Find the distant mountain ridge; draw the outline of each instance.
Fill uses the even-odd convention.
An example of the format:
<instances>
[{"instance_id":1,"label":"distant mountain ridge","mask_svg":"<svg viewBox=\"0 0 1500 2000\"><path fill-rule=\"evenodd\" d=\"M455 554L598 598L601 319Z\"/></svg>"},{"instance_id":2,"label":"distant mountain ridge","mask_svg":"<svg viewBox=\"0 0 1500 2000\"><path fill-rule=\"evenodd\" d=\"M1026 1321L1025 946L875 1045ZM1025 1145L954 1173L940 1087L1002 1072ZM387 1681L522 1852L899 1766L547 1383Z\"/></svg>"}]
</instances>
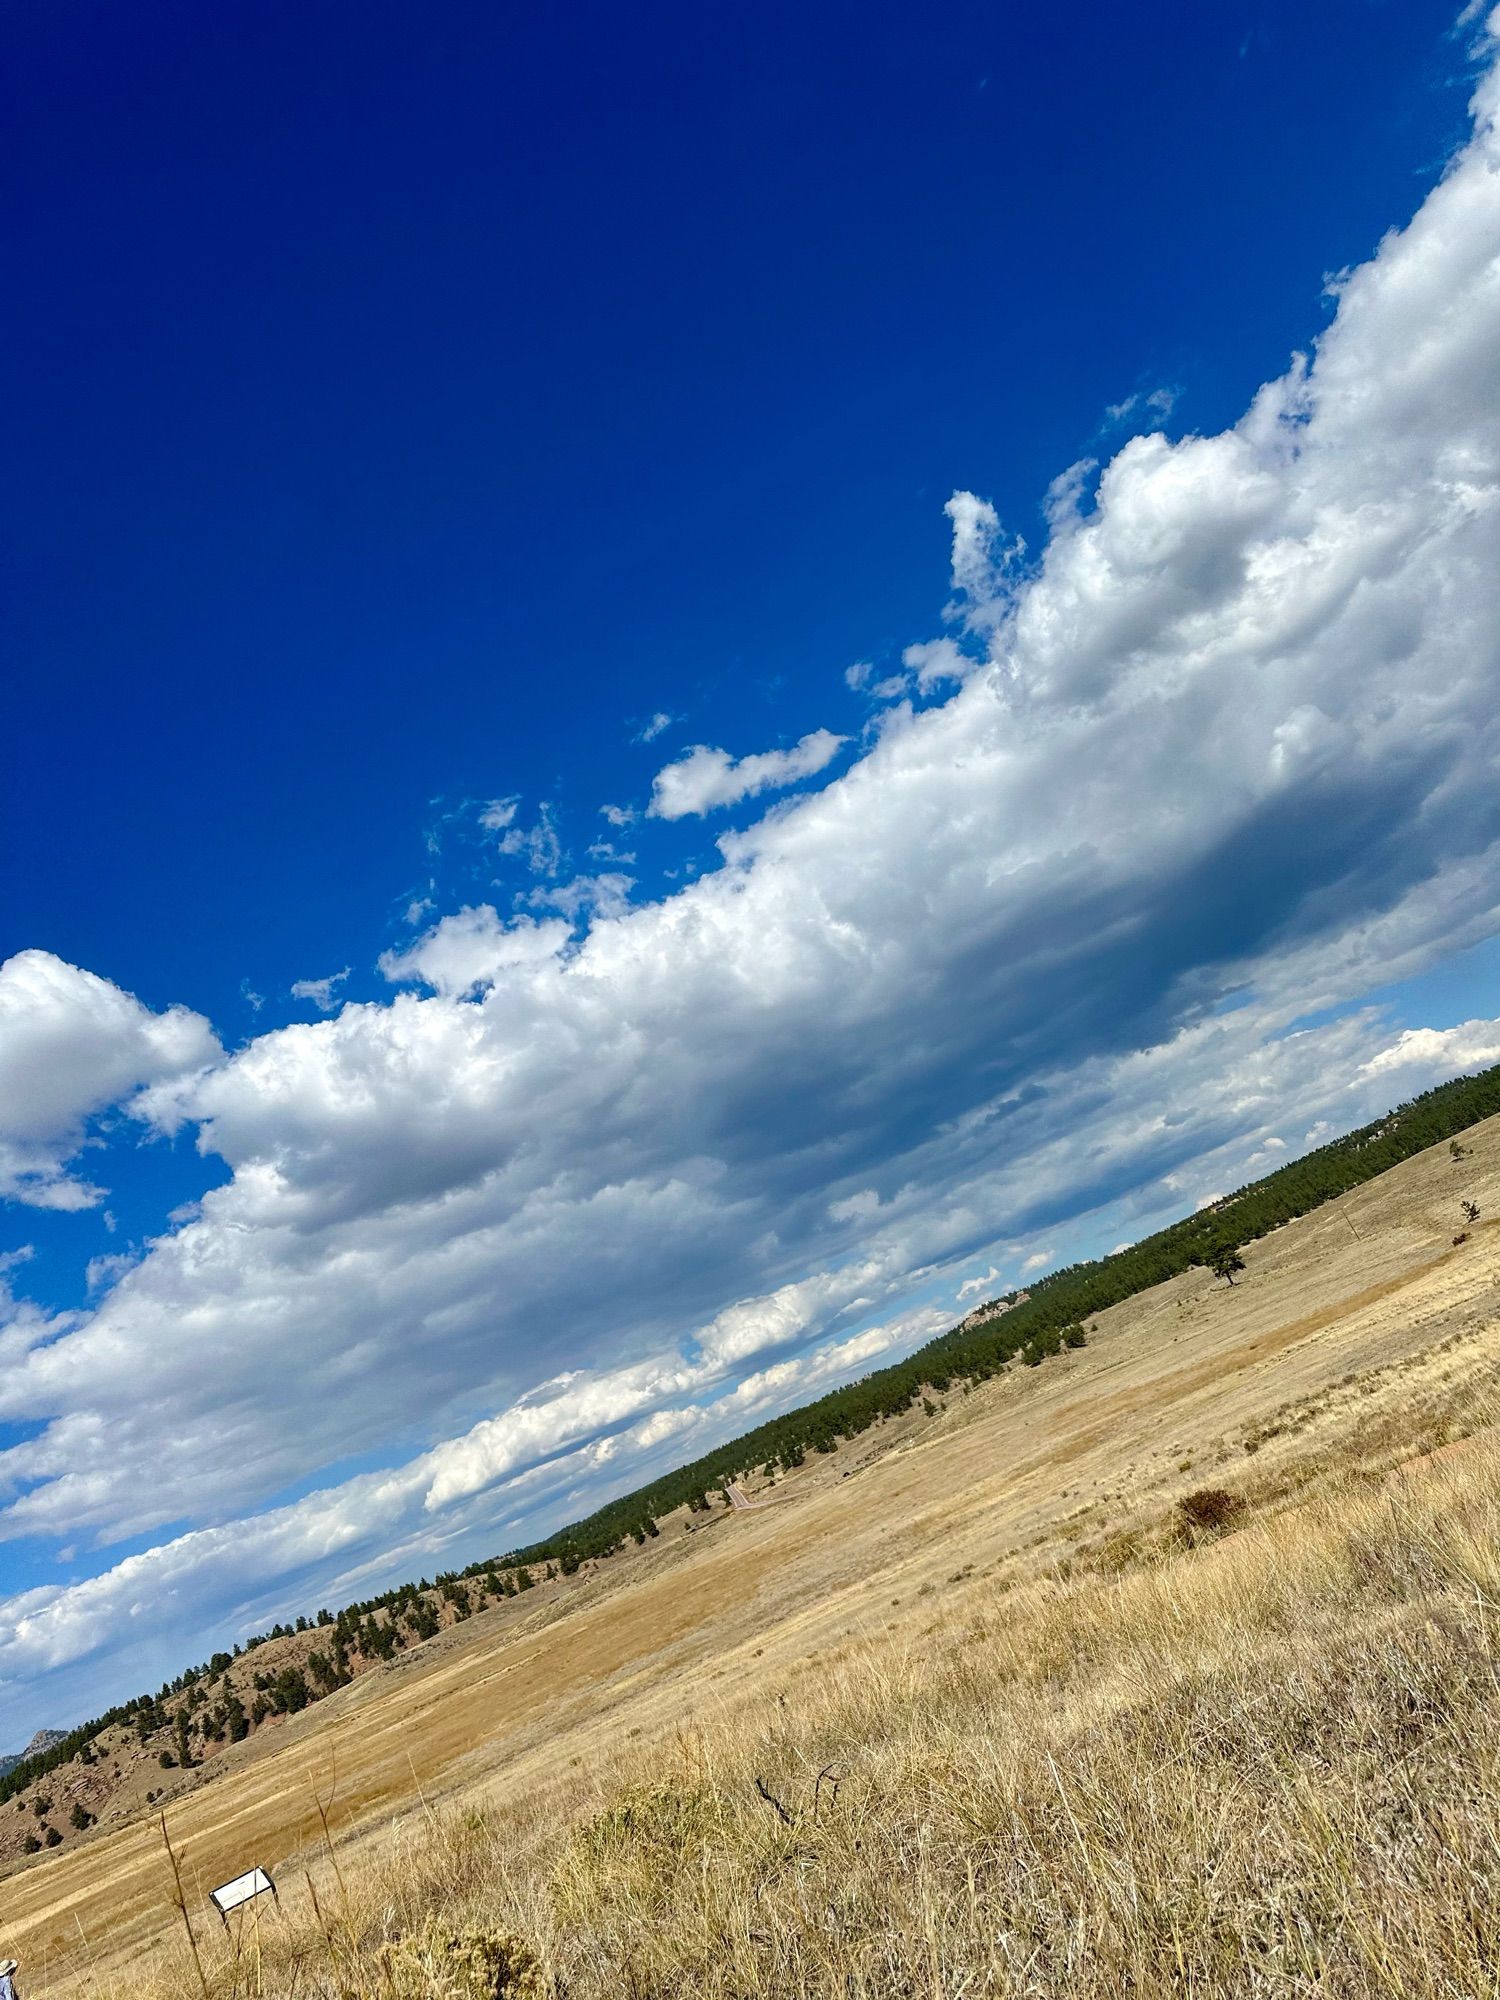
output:
<instances>
[{"instance_id":1,"label":"distant mountain ridge","mask_svg":"<svg viewBox=\"0 0 1500 2000\"><path fill-rule=\"evenodd\" d=\"M44 1728L37 1731L21 1752L0 1757L0 1778L4 1777L29 1758L43 1753L65 1740L67 1732L55 1729Z\"/></svg>"}]
</instances>

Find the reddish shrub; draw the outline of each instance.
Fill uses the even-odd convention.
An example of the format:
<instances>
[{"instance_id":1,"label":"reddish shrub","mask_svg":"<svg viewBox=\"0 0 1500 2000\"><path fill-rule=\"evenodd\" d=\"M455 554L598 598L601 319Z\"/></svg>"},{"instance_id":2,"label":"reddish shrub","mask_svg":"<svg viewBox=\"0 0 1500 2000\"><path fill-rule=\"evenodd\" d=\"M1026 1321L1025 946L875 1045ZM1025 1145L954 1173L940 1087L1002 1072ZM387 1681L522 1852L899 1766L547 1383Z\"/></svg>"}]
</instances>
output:
<instances>
[{"instance_id":1,"label":"reddish shrub","mask_svg":"<svg viewBox=\"0 0 1500 2000\"><path fill-rule=\"evenodd\" d=\"M1243 1502L1236 1496L1222 1488L1203 1488L1184 1496L1178 1503L1179 1513L1184 1524L1193 1531L1219 1531L1228 1526L1242 1510Z\"/></svg>"}]
</instances>

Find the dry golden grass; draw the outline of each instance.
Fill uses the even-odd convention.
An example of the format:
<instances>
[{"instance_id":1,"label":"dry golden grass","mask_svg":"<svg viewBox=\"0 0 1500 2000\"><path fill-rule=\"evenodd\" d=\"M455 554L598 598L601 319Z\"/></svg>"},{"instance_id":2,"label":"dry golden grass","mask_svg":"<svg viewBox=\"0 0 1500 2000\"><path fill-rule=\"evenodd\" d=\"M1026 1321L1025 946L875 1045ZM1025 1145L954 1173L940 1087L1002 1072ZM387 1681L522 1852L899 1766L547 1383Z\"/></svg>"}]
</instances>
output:
<instances>
[{"instance_id":1,"label":"dry golden grass","mask_svg":"<svg viewBox=\"0 0 1500 2000\"><path fill-rule=\"evenodd\" d=\"M28 1999L214 2000L417 1995L736 1996L1445 1995L1499 1994L1495 1753L1500 1448L1484 1437L1403 1475L1392 1468L1492 1425L1500 1411L1500 1227L1451 1247L1454 1189L1500 1203L1500 1120L1489 1121L1460 1171L1436 1152L1265 1240L1233 1293L1195 1275L1104 1314L1087 1350L950 1400L945 1414L876 1432L783 1485L766 1509L651 1545L519 1623L492 1613L386 1676L371 1676L171 1808L199 1957L190 1955L157 1831L141 1821L9 1880L0 1896L1 1943L22 1957ZM204 1889L254 1859L277 1870L283 1901L227 1933L202 1920ZM1224 1487L1242 1503L1223 1534L1189 1528L1178 1503L1194 1487Z\"/></svg>"},{"instance_id":2,"label":"dry golden grass","mask_svg":"<svg viewBox=\"0 0 1500 2000\"><path fill-rule=\"evenodd\" d=\"M1168 1547L1130 1572L971 1585L920 1634L863 1639L648 1750L625 1747L587 1789L555 1784L508 1803L420 1815L341 1880L332 1853L313 1877L254 1933L202 1940L204 1986L214 2000L257 1991L287 1996L549 1994L759 2000L759 1996L1157 1995L1476 1996L1495 1992L1500 1953L1500 1689L1500 1451L1484 1441L1411 1477L1344 1488L1196 1547L1163 1526ZM204 1992L185 1947L152 1990L165 2000Z\"/></svg>"}]
</instances>

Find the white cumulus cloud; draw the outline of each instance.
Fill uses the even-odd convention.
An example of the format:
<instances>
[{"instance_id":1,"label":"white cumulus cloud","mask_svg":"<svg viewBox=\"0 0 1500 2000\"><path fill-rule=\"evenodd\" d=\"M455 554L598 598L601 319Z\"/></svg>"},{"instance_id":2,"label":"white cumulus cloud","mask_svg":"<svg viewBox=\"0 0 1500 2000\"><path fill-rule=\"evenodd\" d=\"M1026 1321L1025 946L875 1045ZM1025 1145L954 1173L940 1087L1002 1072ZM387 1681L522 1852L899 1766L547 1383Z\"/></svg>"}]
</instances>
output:
<instances>
[{"instance_id":1,"label":"white cumulus cloud","mask_svg":"<svg viewBox=\"0 0 1500 2000\"><path fill-rule=\"evenodd\" d=\"M442 994L459 997L491 984L506 970L543 963L565 947L570 926L560 921L539 921L526 915L503 921L491 905L469 906L439 921L405 950L383 952L378 963L382 974L393 983L422 983Z\"/></svg>"},{"instance_id":2,"label":"white cumulus cloud","mask_svg":"<svg viewBox=\"0 0 1500 2000\"><path fill-rule=\"evenodd\" d=\"M702 815L762 793L787 787L824 770L847 740L825 729L816 729L788 749L755 754L737 760L721 749L698 745L656 773L648 815L670 820Z\"/></svg>"},{"instance_id":3,"label":"white cumulus cloud","mask_svg":"<svg viewBox=\"0 0 1500 2000\"><path fill-rule=\"evenodd\" d=\"M1414 1072L1426 1080L1500 1063L1500 1020L1474 1019L1443 1030L1424 1028L1404 1031L1396 1041L1376 1054L1365 1067L1370 1075Z\"/></svg>"},{"instance_id":4,"label":"white cumulus cloud","mask_svg":"<svg viewBox=\"0 0 1500 2000\"><path fill-rule=\"evenodd\" d=\"M105 1191L68 1170L84 1146L90 1118L120 1103L142 1086L201 1067L220 1055L218 1044L205 1020L180 1006L156 1014L108 981L41 950L25 950L0 965L0 1196L38 1208L74 1210L96 1206Z\"/></svg>"}]
</instances>

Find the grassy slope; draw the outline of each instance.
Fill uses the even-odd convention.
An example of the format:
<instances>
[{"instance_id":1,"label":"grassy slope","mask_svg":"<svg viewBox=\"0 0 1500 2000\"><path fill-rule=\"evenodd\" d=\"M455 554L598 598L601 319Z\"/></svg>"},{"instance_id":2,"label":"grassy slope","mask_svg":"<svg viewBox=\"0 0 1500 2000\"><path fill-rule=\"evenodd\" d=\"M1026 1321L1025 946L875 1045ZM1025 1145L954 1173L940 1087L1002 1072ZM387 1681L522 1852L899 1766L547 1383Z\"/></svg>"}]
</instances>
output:
<instances>
[{"instance_id":1,"label":"grassy slope","mask_svg":"<svg viewBox=\"0 0 1500 2000\"><path fill-rule=\"evenodd\" d=\"M430 1922L524 1938L542 1990L584 1994L1284 1993L1453 1995L1489 1992L1500 1906L1487 1874L1496 1827L1494 1601L1500 1470L1487 1442L1393 1480L1394 1465L1488 1421L1500 1375L1500 1228L1450 1247L1456 1198L1500 1199L1500 1119L1475 1132L1473 1158L1455 1167L1442 1147L1265 1240L1233 1294L1198 1273L1110 1311L1089 1350L959 1397L933 1422L883 1427L780 1488L771 1505L607 1570L544 1618L455 1635L439 1669L406 1663L297 1720L283 1743L175 1812L191 1906L222 1862L252 1854L278 1865L286 1894L258 1937L202 1936L211 1992L465 1992ZM39 1992L201 1993L181 1942L127 1968L127 1952L173 1925L164 1866L141 1827L27 1871L8 1885L7 1918ZM1177 1501L1198 1484L1225 1484L1244 1500L1244 1533L1187 1546ZM388 1818L395 1795L375 1781L399 1751L436 1805L376 1832L343 1802ZM320 1855L313 1786L326 1787L337 1754L336 1870ZM299 1875L304 1862L321 1885L320 1918Z\"/></svg>"},{"instance_id":2,"label":"grassy slope","mask_svg":"<svg viewBox=\"0 0 1500 2000\"><path fill-rule=\"evenodd\" d=\"M580 1812L564 1790L408 1822L392 1852L325 1881L326 1906L265 1932L266 1964L217 1942L207 1967L213 1991L433 1994L496 1989L456 1984L452 1938L486 1941L523 1976L510 1991L596 1995L764 1996L1254 1994L1475 1996L1493 1991L1500 1913L1492 1868L1499 1828L1495 1614L1500 1611L1500 1451L1486 1441L1414 1475L1344 1482L1209 1545L1187 1545L1169 1523L1128 1561L968 1590L921 1633L868 1637L740 1711L728 1709L616 1764L603 1805ZM157 1989L175 1996L198 1990L195 1970L182 1954Z\"/></svg>"},{"instance_id":3,"label":"grassy slope","mask_svg":"<svg viewBox=\"0 0 1500 2000\"><path fill-rule=\"evenodd\" d=\"M643 1516L658 1515L712 1486L778 1459L783 1468L799 1464L808 1450L830 1450L883 1419L900 1413L930 1385L987 1381L1018 1355L1035 1363L1054 1355L1080 1331L1078 1323L1213 1260L1216 1250L1247 1246L1500 1112L1500 1065L1444 1083L1121 1250L1047 1274L1022 1294L993 1300L911 1354L767 1422L504 1560L538 1561L555 1555L569 1561L608 1554Z\"/></svg>"},{"instance_id":4,"label":"grassy slope","mask_svg":"<svg viewBox=\"0 0 1500 2000\"><path fill-rule=\"evenodd\" d=\"M170 1803L239 1760L224 1753L250 1729L276 1730L285 1717L430 1638L431 1633L524 1588L577 1574L657 1535L657 1520L690 1505L710 1513L706 1489L772 1462L782 1471L801 1469L809 1452L829 1453L894 1420L899 1425L929 1390L979 1386L1017 1357L1038 1363L1084 1342L1079 1322L1211 1261L1215 1244L1248 1245L1500 1111L1500 1065L1436 1088L1118 1253L1053 1273L1018 1300L994 1301L908 1357L769 1422L501 1562L501 1575L483 1562L421 1594L409 1585L340 1614L335 1627L294 1632L287 1628L248 1643L246 1656L186 1673L143 1714L133 1702L71 1732L53 1748L0 1775L0 1870L90 1836L94 1824L115 1829L153 1801Z\"/></svg>"}]
</instances>

